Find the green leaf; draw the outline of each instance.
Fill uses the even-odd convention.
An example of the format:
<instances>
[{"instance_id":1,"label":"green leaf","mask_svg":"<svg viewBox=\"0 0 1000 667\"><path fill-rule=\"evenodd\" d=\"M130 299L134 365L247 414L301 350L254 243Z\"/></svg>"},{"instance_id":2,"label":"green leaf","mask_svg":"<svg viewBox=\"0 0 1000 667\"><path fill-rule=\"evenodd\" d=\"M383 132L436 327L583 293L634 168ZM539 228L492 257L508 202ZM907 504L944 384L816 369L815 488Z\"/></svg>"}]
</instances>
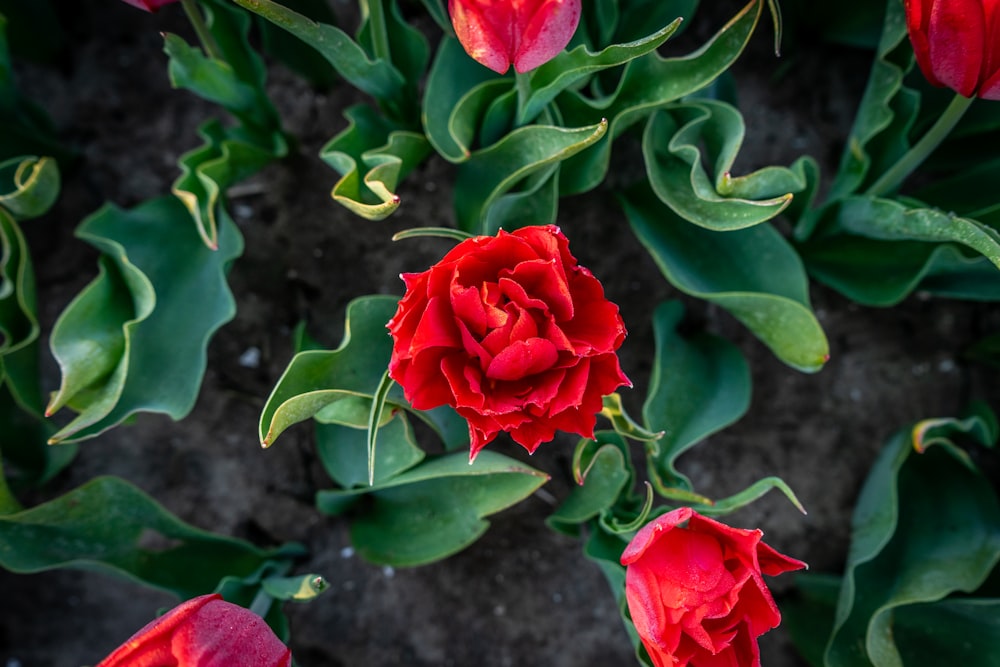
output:
<instances>
[{"instance_id":1,"label":"green leaf","mask_svg":"<svg viewBox=\"0 0 1000 667\"><path fill-rule=\"evenodd\" d=\"M0 163L0 209L5 209L16 219L24 220L41 216L53 205L58 196L60 188L60 174L57 162L51 157L21 156Z\"/></svg>"},{"instance_id":2,"label":"green leaf","mask_svg":"<svg viewBox=\"0 0 1000 667\"><path fill-rule=\"evenodd\" d=\"M342 343L336 350L316 350L297 353L270 394L262 412L259 427L259 436L264 447L272 444L281 432L290 425L313 417L324 407L350 396L372 397L388 364L392 348L392 342L385 328L396 309L398 299L388 296L369 296L356 299L348 304L345 319L345 331ZM366 411L362 424L368 423Z\"/></svg>"},{"instance_id":3,"label":"green leaf","mask_svg":"<svg viewBox=\"0 0 1000 667\"><path fill-rule=\"evenodd\" d=\"M218 218L222 209L221 200L227 187L255 173L276 158L284 156L288 149L284 137L277 132L270 136L271 144L265 144L261 136L251 135L241 128L224 127L217 119L210 119L197 130L203 141L203 145L182 155L179 160L181 173L172 186L172 191L186 207L194 221L198 232L207 246L214 251L218 243Z\"/></svg>"},{"instance_id":4,"label":"green leaf","mask_svg":"<svg viewBox=\"0 0 1000 667\"><path fill-rule=\"evenodd\" d=\"M546 523L555 530L574 536L579 532L578 526L611 509L618 500L623 491L627 490L634 475L627 454L628 446L621 436L613 432L598 432L595 441L583 440L578 447L578 453L582 446L595 449L586 460L585 467L574 465L574 475L578 485L556 511L546 519Z\"/></svg>"},{"instance_id":5,"label":"green leaf","mask_svg":"<svg viewBox=\"0 0 1000 667\"><path fill-rule=\"evenodd\" d=\"M538 170L562 161L599 141L604 135L608 126L605 120L594 125L574 128L568 128L546 125L532 125L515 130L490 147L475 152L459 167L455 183L455 207L460 229L472 232L482 230L488 211L493 202L523 179Z\"/></svg>"},{"instance_id":6,"label":"green leaf","mask_svg":"<svg viewBox=\"0 0 1000 667\"><path fill-rule=\"evenodd\" d=\"M185 524L144 493L125 481L111 477L100 477L57 498L32 508L0 517L0 566L15 573L35 573L57 568L91 569L113 573L150 586L171 592L184 599L211 592L224 576L245 576L255 571L268 559L280 556L282 552L261 550L246 542L210 533Z\"/></svg>"},{"instance_id":7,"label":"green leaf","mask_svg":"<svg viewBox=\"0 0 1000 667\"><path fill-rule=\"evenodd\" d=\"M467 547L485 532L489 524L484 518L521 501L541 486L549 478L545 474L492 451L482 451L471 465L465 452L450 454L427 461L374 487L339 491L320 491L317 495L317 504L321 512L339 512L344 501L360 494L367 494L368 503L351 519L352 542L360 555L371 562L394 566L414 566L442 559Z\"/></svg>"},{"instance_id":8,"label":"green leaf","mask_svg":"<svg viewBox=\"0 0 1000 667\"><path fill-rule=\"evenodd\" d=\"M370 59L362 47L346 33L333 25L317 22L271 0L232 0L237 4L288 31L317 50L347 82L356 88L381 100L395 100L400 98L406 87L406 81L397 69L386 61Z\"/></svg>"},{"instance_id":9,"label":"green leaf","mask_svg":"<svg viewBox=\"0 0 1000 667\"><path fill-rule=\"evenodd\" d=\"M200 48L190 46L179 36L167 33L164 37L165 41L164 50L169 57L168 71L171 83L174 87L187 89L208 101L219 104L239 117L252 118L257 109L256 104L256 92L252 86L240 80L229 63L206 56ZM267 124L264 118L255 119L257 124L263 126Z\"/></svg>"},{"instance_id":10,"label":"green leaf","mask_svg":"<svg viewBox=\"0 0 1000 667\"><path fill-rule=\"evenodd\" d=\"M800 260L795 252L774 228L766 224L729 232L714 232L689 223L676 216L648 190L634 190L624 198L625 212L636 235L650 253L669 282L685 293L718 304L743 323L786 364L806 372L817 371L829 357L827 340L809 305L807 280Z\"/></svg>"},{"instance_id":11,"label":"green leaf","mask_svg":"<svg viewBox=\"0 0 1000 667\"><path fill-rule=\"evenodd\" d=\"M782 616L782 624L786 628L801 656L813 667L824 667L823 656L834 621L837 600L841 586L841 577L827 574L803 573L795 573L795 588L790 595L780 600L779 605Z\"/></svg>"},{"instance_id":12,"label":"green leaf","mask_svg":"<svg viewBox=\"0 0 1000 667\"><path fill-rule=\"evenodd\" d=\"M963 434L992 445L996 438L996 420L973 416L963 420L939 419L924 421L894 436L877 459L862 490L852 521L852 540L832 634L826 652L826 664L832 667L870 663L878 667L903 665L894 631L894 617L907 605L937 601L954 592L971 592L978 588L1000 560L1000 502L990 484L952 441ZM914 448L916 435L934 428L933 446L918 454Z\"/></svg>"},{"instance_id":13,"label":"green leaf","mask_svg":"<svg viewBox=\"0 0 1000 667\"><path fill-rule=\"evenodd\" d=\"M397 209L401 201L394 191L399 182L429 154L430 147L426 139L418 133L400 130L366 106L358 105L347 109L344 114L349 123L348 127L325 145L320 154L321 158L343 176L333 188L332 198L350 211L367 219L382 220ZM362 175L361 165L366 170Z\"/></svg>"},{"instance_id":14,"label":"green leaf","mask_svg":"<svg viewBox=\"0 0 1000 667\"><path fill-rule=\"evenodd\" d=\"M612 94L593 98L585 97L582 91L567 90L555 102L566 126L581 126L606 118L610 121L607 141L565 163L560 176L560 191L564 195L586 192L604 181L608 167L612 142L629 127L658 109L709 85L735 61L747 43L758 22L767 0L752 0L703 47L686 57L665 59L653 52L630 61L626 66L617 86Z\"/></svg>"},{"instance_id":15,"label":"green leaf","mask_svg":"<svg viewBox=\"0 0 1000 667\"><path fill-rule=\"evenodd\" d=\"M0 206L0 338L0 361L5 356L30 344L38 338L39 328L37 316L34 273L26 241L17 223L5 209Z\"/></svg>"},{"instance_id":16,"label":"green leaf","mask_svg":"<svg viewBox=\"0 0 1000 667\"><path fill-rule=\"evenodd\" d=\"M337 424L316 423L316 446L320 459L331 479L344 488L356 488L370 486L367 450L367 429ZM406 414L398 409L378 431L379 444L374 463L374 483L381 483L415 466L424 459L425 454L418 444Z\"/></svg>"},{"instance_id":17,"label":"green leaf","mask_svg":"<svg viewBox=\"0 0 1000 667\"><path fill-rule=\"evenodd\" d=\"M312 600L329 588L329 584L322 576L314 574L296 575L298 576L281 577L275 576L264 578L261 582L261 589L276 600L292 600L302 602Z\"/></svg>"},{"instance_id":18,"label":"green leaf","mask_svg":"<svg viewBox=\"0 0 1000 667\"><path fill-rule=\"evenodd\" d=\"M289 32L258 16L258 25L265 50L297 73L306 78L313 87L322 90L330 89L336 80L336 74L328 61L316 50ZM336 18L329 4L324 0L284 0L284 4L291 9L317 22L336 24Z\"/></svg>"},{"instance_id":19,"label":"green leaf","mask_svg":"<svg viewBox=\"0 0 1000 667\"><path fill-rule=\"evenodd\" d=\"M683 316L683 307L680 302L673 301L659 304L653 314L653 322L656 350L648 394L643 407L643 418L649 430L662 430L663 437L646 445L650 479L660 493L672 488L693 491L690 481L673 467L677 457L711 434L720 430L739 419L748 410L751 394L751 380L748 366L740 350L729 341L709 334L702 334L689 338L681 337L677 330Z\"/></svg>"},{"instance_id":20,"label":"green leaf","mask_svg":"<svg viewBox=\"0 0 1000 667\"><path fill-rule=\"evenodd\" d=\"M517 124L522 125L537 117L556 96L579 81L597 72L621 65L653 51L668 40L680 26L681 19L677 18L650 35L628 43L611 45L596 53L592 52L583 44L569 51L563 51L554 58L531 72L529 76L530 96L518 107Z\"/></svg>"},{"instance_id":21,"label":"green leaf","mask_svg":"<svg viewBox=\"0 0 1000 667\"><path fill-rule=\"evenodd\" d=\"M857 196L848 197L825 208L812 236L798 245L809 274L855 301L866 305L889 306L896 304L918 289L942 296L989 301L1000 299L1000 274L985 253L995 260L998 248L996 231L973 220L954 218L932 209L910 208L899 202ZM981 252L984 256L972 256L957 243Z\"/></svg>"},{"instance_id":22,"label":"green leaf","mask_svg":"<svg viewBox=\"0 0 1000 667\"><path fill-rule=\"evenodd\" d=\"M676 213L688 221L716 231L730 231L756 225L781 213L791 202L793 193L806 190L807 180L801 162L796 169L769 167L741 177L732 178L731 170L743 140L745 128L740 112L726 103L705 100L671 105L667 111L655 113L647 124L643 140L643 150L649 182L657 196ZM714 179L706 173L705 164L713 166Z\"/></svg>"},{"instance_id":23,"label":"green leaf","mask_svg":"<svg viewBox=\"0 0 1000 667\"><path fill-rule=\"evenodd\" d=\"M177 199L170 196L148 201L127 212L109 204L83 222L75 234L105 254L100 275L75 298L58 319L52 333L52 351L63 373L62 385L50 404L48 414L68 404L81 413L52 437L53 442L81 440L95 436L139 412L162 412L177 420L191 411L206 367L206 348L213 333L235 315L235 303L224 276L229 265L242 251L243 243L236 224L224 214L218 251L209 250L190 229L188 215Z\"/></svg>"},{"instance_id":24,"label":"green leaf","mask_svg":"<svg viewBox=\"0 0 1000 667\"><path fill-rule=\"evenodd\" d=\"M894 633L904 665L914 664L941 665L952 664L970 667L1000 667L1000 654L996 651L1000 643L1000 598L954 598L933 603L908 605L897 610L894 619Z\"/></svg>"}]
</instances>

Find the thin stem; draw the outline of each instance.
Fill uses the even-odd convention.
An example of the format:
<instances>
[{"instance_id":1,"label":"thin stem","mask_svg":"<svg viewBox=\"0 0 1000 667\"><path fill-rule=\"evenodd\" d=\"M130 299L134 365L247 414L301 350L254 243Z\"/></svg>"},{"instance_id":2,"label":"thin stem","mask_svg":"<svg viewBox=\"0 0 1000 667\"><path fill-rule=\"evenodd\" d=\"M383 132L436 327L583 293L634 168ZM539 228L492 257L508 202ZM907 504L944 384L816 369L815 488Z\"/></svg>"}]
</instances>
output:
<instances>
[{"instance_id":1,"label":"thin stem","mask_svg":"<svg viewBox=\"0 0 1000 667\"><path fill-rule=\"evenodd\" d=\"M181 0L181 3L188 18L206 54L211 58L219 60L224 60L221 50L206 24L202 15L197 6L196 0Z\"/></svg>"},{"instance_id":2,"label":"thin stem","mask_svg":"<svg viewBox=\"0 0 1000 667\"><path fill-rule=\"evenodd\" d=\"M920 140L875 182L867 189L866 194L874 196L881 196L896 189L930 154L945 138L960 120L974 99L957 94L935 123Z\"/></svg>"},{"instance_id":3,"label":"thin stem","mask_svg":"<svg viewBox=\"0 0 1000 667\"><path fill-rule=\"evenodd\" d=\"M369 22L374 53L376 59L385 61L391 63L391 52L386 23L386 19L384 10L382 0L368 0Z\"/></svg>"},{"instance_id":4,"label":"thin stem","mask_svg":"<svg viewBox=\"0 0 1000 667\"><path fill-rule=\"evenodd\" d=\"M524 118L527 104L531 94L530 77L530 72L523 73L515 71L515 78L517 94L517 105L516 124L519 126L524 124L528 119Z\"/></svg>"}]
</instances>

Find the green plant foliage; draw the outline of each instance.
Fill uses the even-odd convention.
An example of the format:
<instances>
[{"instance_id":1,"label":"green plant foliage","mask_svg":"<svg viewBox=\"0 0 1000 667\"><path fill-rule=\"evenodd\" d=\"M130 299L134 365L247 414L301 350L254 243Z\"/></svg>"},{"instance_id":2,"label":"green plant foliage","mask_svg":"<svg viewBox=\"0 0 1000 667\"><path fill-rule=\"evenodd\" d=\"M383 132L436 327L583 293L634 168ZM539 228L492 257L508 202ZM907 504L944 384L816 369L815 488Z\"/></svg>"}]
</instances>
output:
<instances>
[{"instance_id":1,"label":"green plant foliage","mask_svg":"<svg viewBox=\"0 0 1000 667\"><path fill-rule=\"evenodd\" d=\"M316 444L318 453L326 471L335 482L344 488L359 488L370 484L368 464L367 441L369 430L345 425L316 423ZM391 478L413 467L424 459L425 454L418 444L406 414L398 410L389 420L378 429L378 446L373 481L379 483Z\"/></svg>"},{"instance_id":2,"label":"green plant foliage","mask_svg":"<svg viewBox=\"0 0 1000 667\"><path fill-rule=\"evenodd\" d=\"M507 457L491 451L481 451L471 465L465 451L436 457L374 486L348 490L320 491L317 495L317 507L325 513L340 513L356 499L364 495L367 501L351 518L351 539L360 556L371 562L395 566L414 566L439 560L460 551L480 537L489 527L485 517L520 502L548 480L547 475Z\"/></svg>"},{"instance_id":3,"label":"green plant foliage","mask_svg":"<svg viewBox=\"0 0 1000 667\"><path fill-rule=\"evenodd\" d=\"M335 71L319 52L292 34L273 23L258 16L257 23L265 50L302 76L318 89L329 89L337 79ZM336 19L329 4L324 0L284 0L286 7L314 21L329 24L336 24Z\"/></svg>"},{"instance_id":4,"label":"green plant foliage","mask_svg":"<svg viewBox=\"0 0 1000 667\"><path fill-rule=\"evenodd\" d=\"M996 417L985 408L979 407L966 419L933 419L922 421L892 437L873 466L860 495L852 522L852 541L831 627L827 625L832 584L829 578L813 582L805 576L806 587L798 603L803 611L816 610L816 615L801 617L791 628L797 641L804 644L814 663L830 667L869 665L877 667L894 667L906 664L946 664L962 654L970 665L994 665L995 651L975 650L998 632L994 616L984 613L996 608L996 599L946 597L954 593L972 594L980 587L1000 560L1000 499L966 452L955 444L959 438L971 439L981 445L993 446L998 437ZM818 662L817 638L828 636L822 662Z\"/></svg>"},{"instance_id":5,"label":"green plant foliage","mask_svg":"<svg viewBox=\"0 0 1000 667\"><path fill-rule=\"evenodd\" d=\"M242 251L242 238L234 222L223 212L219 250L209 250L194 232L183 231L191 217L175 197L154 198L127 212L109 204L83 222L75 234L102 252L99 275L64 310L53 329L50 346L62 372L61 386L49 402L48 415L67 405L80 414L51 437L53 442L69 442L93 437L139 412L160 412L179 420L192 409L205 370L207 343L214 332L235 314L235 304L224 277L228 266Z\"/></svg>"},{"instance_id":6,"label":"green plant foliage","mask_svg":"<svg viewBox=\"0 0 1000 667\"><path fill-rule=\"evenodd\" d=\"M730 232L714 232L682 220L646 189L634 189L623 199L625 212L638 238L648 250L669 282L683 292L719 305L743 323L786 364L807 372L819 370L829 357L827 340L809 305L806 275L798 256L785 239L768 223Z\"/></svg>"},{"instance_id":7,"label":"green plant foliage","mask_svg":"<svg viewBox=\"0 0 1000 667\"><path fill-rule=\"evenodd\" d=\"M213 591L224 576L243 577L255 573L267 560L292 558L303 554L302 548L291 544L279 550L263 550L243 541L207 532L186 524L168 512L154 500L124 480L112 477L100 477L59 497L32 508L0 516L0 566L15 573L35 573L57 568L91 569L113 573L150 586L171 592L184 599Z\"/></svg>"},{"instance_id":8,"label":"green plant foliage","mask_svg":"<svg viewBox=\"0 0 1000 667\"><path fill-rule=\"evenodd\" d=\"M608 118L610 125L606 141L564 163L560 176L560 191L562 195L581 193L592 189L606 179L612 142L631 126L647 117L654 111L708 86L736 60L754 31L765 5L765 0L752 0L703 47L686 57L664 59L654 52L630 61L625 67L613 93L591 97L584 94L586 89L566 91L555 100L565 126L577 127Z\"/></svg>"},{"instance_id":9,"label":"green plant foliage","mask_svg":"<svg viewBox=\"0 0 1000 667\"><path fill-rule=\"evenodd\" d=\"M724 339L708 334L701 334L686 340L676 331L685 311L679 301L660 303L653 315L656 354L648 393L643 408L643 417L650 430L663 430L663 436L646 446L651 481L662 494L671 491L694 491L690 481L673 467L677 457L711 434L733 423L744 415L750 404L751 392L750 372L744 357L737 347Z\"/></svg>"},{"instance_id":10,"label":"green plant foliage","mask_svg":"<svg viewBox=\"0 0 1000 667\"><path fill-rule=\"evenodd\" d=\"M595 433L595 440L581 440L574 454L573 474L578 486L546 521L550 527L565 534L576 537L580 535L580 526L610 511L619 501L623 492L628 492L636 474L632 467L627 444L619 434L605 431Z\"/></svg>"},{"instance_id":11,"label":"green plant foliage","mask_svg":"<svg viewBox=\"0 0 1000 667\"><path fill-rule=\"evenodd\" d=\"M333 138L321 151L320 157L343 176L331 190L333 199L354 213L370 220L382 220L398 208L401 199L394 192L398 183L430 153L430 146L422 134L397 128L369 107L357 104L343 112L349 124L345 130Z\"/></svg>"},{"instance_id":12,"label":"green plant foliage","mask_svg":"<svg viewBox=\"0 0 1000 667\"><path fill-rule=\"evenodd\" d=\"M807 182L802 161L792 168L769 167L741 177L731 177L731 170L744 136L745 128L739 111L727 104L709 99L671 105L650 118L644 134L643 145L648 181L658 197L676 213L688 221L716 231L730 231L755 225L775 217L788 206L794 193L806 190ZM705 164L713 165L714 177L706 173ZM704 155L700 147L704 145L708 154Z\"/></svg>"}]
</instances>

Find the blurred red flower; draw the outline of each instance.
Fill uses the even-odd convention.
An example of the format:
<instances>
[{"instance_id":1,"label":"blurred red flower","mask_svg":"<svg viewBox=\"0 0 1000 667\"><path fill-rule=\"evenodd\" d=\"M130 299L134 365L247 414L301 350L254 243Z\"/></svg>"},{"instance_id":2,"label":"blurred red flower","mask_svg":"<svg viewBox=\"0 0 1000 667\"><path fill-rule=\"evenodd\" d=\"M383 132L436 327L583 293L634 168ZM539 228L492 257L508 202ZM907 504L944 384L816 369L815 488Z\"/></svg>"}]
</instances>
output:
<instances>
[{"instance_id":1,"label":"blurred red flower","mask_svg":"<svg viewBox=\"0 0 1000 667\"><path fill-rule=\"evenodd\" d=\"M501 74L506 72L512 63L518 73L527 72L549 61L567 46L580 20L581 0L449 0L448 9L458 39L468 54L479 63Z\"/></svg>"},{"instance_id":2,"label":"blurred red flower","mask_svg":"<svg viewBox=\"0 0 1000 667\"><path fill-rule=\"evenodd\" d=\"M1000 3L996 0L906 0L905 5L907 27L919 67L927 79L936 86L947 87L966 97L978 96L985 99L1000 100Z\"/></svg>"},{"instance_id":3,"label":"blurred red flower","mask_svg":"<svg viewBox=\"0 0 1000 667\"><path fill-rule=\"evenodd\" d=\"M719 666L761 667L757 637L780 624L780 613L761 575L774 575L806 567L805 563L779 553L761 541L762 531L736 529L700 515L685 506L659 517L642 528L624 551L620 562L626 566L626 596L633 623L656 667Z\"/></svg>"},{"instance_id":4,"label":"blurred red flower","mask_svg":"<svg viewBox=\"0 0 1000 667\"><path fill-rule=\"evenodd\" d=\"M224 601L219 594L210 594L188 600L145 626L100 663L96 667L164 667L170 665L181 667L290 667L291 653L260 616L243 607Z\"/></svg>"},{"instance_id":5,"label":"blurred red flower","mask_svg":"<svg viewBox=\"0 0 1000 667\"><path fill-rule=\"evenodd\" d=\"M154 12L166 5L177 2L179 0L122 0L126 3L149 12Z\"/></svg>"},{"instance_id":6,"label":"blurred red flower","mask_svg":"<svg viewBox=\"0 0 1000 667\"><path fill-rule=\"evenodd\" d=\"M461 242L424 273L402 275L407 290L388 326L395 343L388 370L414 408L424 410L448 404L469 421L472 457L502 430L531 453L559 429L592 438L603 397L629 381L620 368L616 352L627 333L617 307L605 298L602 284L570 254L566 237L554 226L530 226L508 233L501 230L497 236L479 236Z\"/></svg>"}]
</instances>

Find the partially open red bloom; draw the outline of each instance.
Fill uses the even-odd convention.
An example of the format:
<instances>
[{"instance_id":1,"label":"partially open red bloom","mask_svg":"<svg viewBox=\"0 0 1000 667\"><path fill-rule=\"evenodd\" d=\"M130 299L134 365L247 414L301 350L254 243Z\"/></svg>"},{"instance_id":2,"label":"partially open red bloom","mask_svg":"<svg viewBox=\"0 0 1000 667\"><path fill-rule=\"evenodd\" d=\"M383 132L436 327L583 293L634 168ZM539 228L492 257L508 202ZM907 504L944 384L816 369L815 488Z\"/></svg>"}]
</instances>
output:
<instances>
[{"instance_id":1,"label":"partially open red bloom","mask_svg":"<svg viewBox=\"0 0 1000 667\"><path fill-rule=\"evenodd\" d=\"M947 87L966 97L978 96L985 99L1000 100L1000 0L905 0L907 26L919 67L927 79L936 86Z\"/></svg>"},{"instance_id":2,"label":"partially open red bloom","mask_svg":"<svg viewBox=\"0 0 1000 667\"><path fill-rule=\"evenodd\" d=\"M624 551L620 561L626 566L626 596L633 623L656 667L761 667L757 638L780 623L780 613L761 575L774 575L807 567L804 563L779 553L761 541L762 531L737 529L704 517L685 506L659 517L642 528Z\"/></svg>"},{"instance_id":3,"label":"partially open red bloom","mask_svg":"<svg viewBox=\"0 0 1000 667\"><path fill-rule=\"evenodd\" d=\"M149 12L154 12L164 6L179 1L177 0L122 0L126 3Z\"/></svg>"},{"instance_id":4,"label":"partially open red bloom","mask_svg":"<svg viewBox=\"0 0 1000 667\"><path fill-rule=\"evenodd\" d=\"M471 458L502 430L531 453L559 429L592 438L603 397L629 382L620 367L616 352L626 334L617 306L606 299L601 283L570 254L566 237L554 226L527 226L514 232L468 239L455 246L442 260L423 273L403 275L407 290L388 326L395 343L388 370L414 408L424 410L448 404L470 423Z\"/></svg>"},{"instance_id":5,"label":"partially open red bloom","mask_svg":"<svg viewBox=\"0 0 1000 667\"><path fill-rule=\"evenodd\" d=\"M566 47L579 24L581 0L449 0L449 12L458 39L468 54L479 63L502 74L513 64L517 72L527 72L550 60Z\"/></svg>"},{"instance_id":6,"label":"partially open red bloom","mask_svg":"<svg viewBox=\"0 0 1000 667\"><path fill-rule=\"evenodd\" d=\"M141 629L96 667L289 667L291 663L291 652L277 637L261 617L245 608L225 601L217 593L194 598L183 603Z\"/></svg>"}]
</instances>

